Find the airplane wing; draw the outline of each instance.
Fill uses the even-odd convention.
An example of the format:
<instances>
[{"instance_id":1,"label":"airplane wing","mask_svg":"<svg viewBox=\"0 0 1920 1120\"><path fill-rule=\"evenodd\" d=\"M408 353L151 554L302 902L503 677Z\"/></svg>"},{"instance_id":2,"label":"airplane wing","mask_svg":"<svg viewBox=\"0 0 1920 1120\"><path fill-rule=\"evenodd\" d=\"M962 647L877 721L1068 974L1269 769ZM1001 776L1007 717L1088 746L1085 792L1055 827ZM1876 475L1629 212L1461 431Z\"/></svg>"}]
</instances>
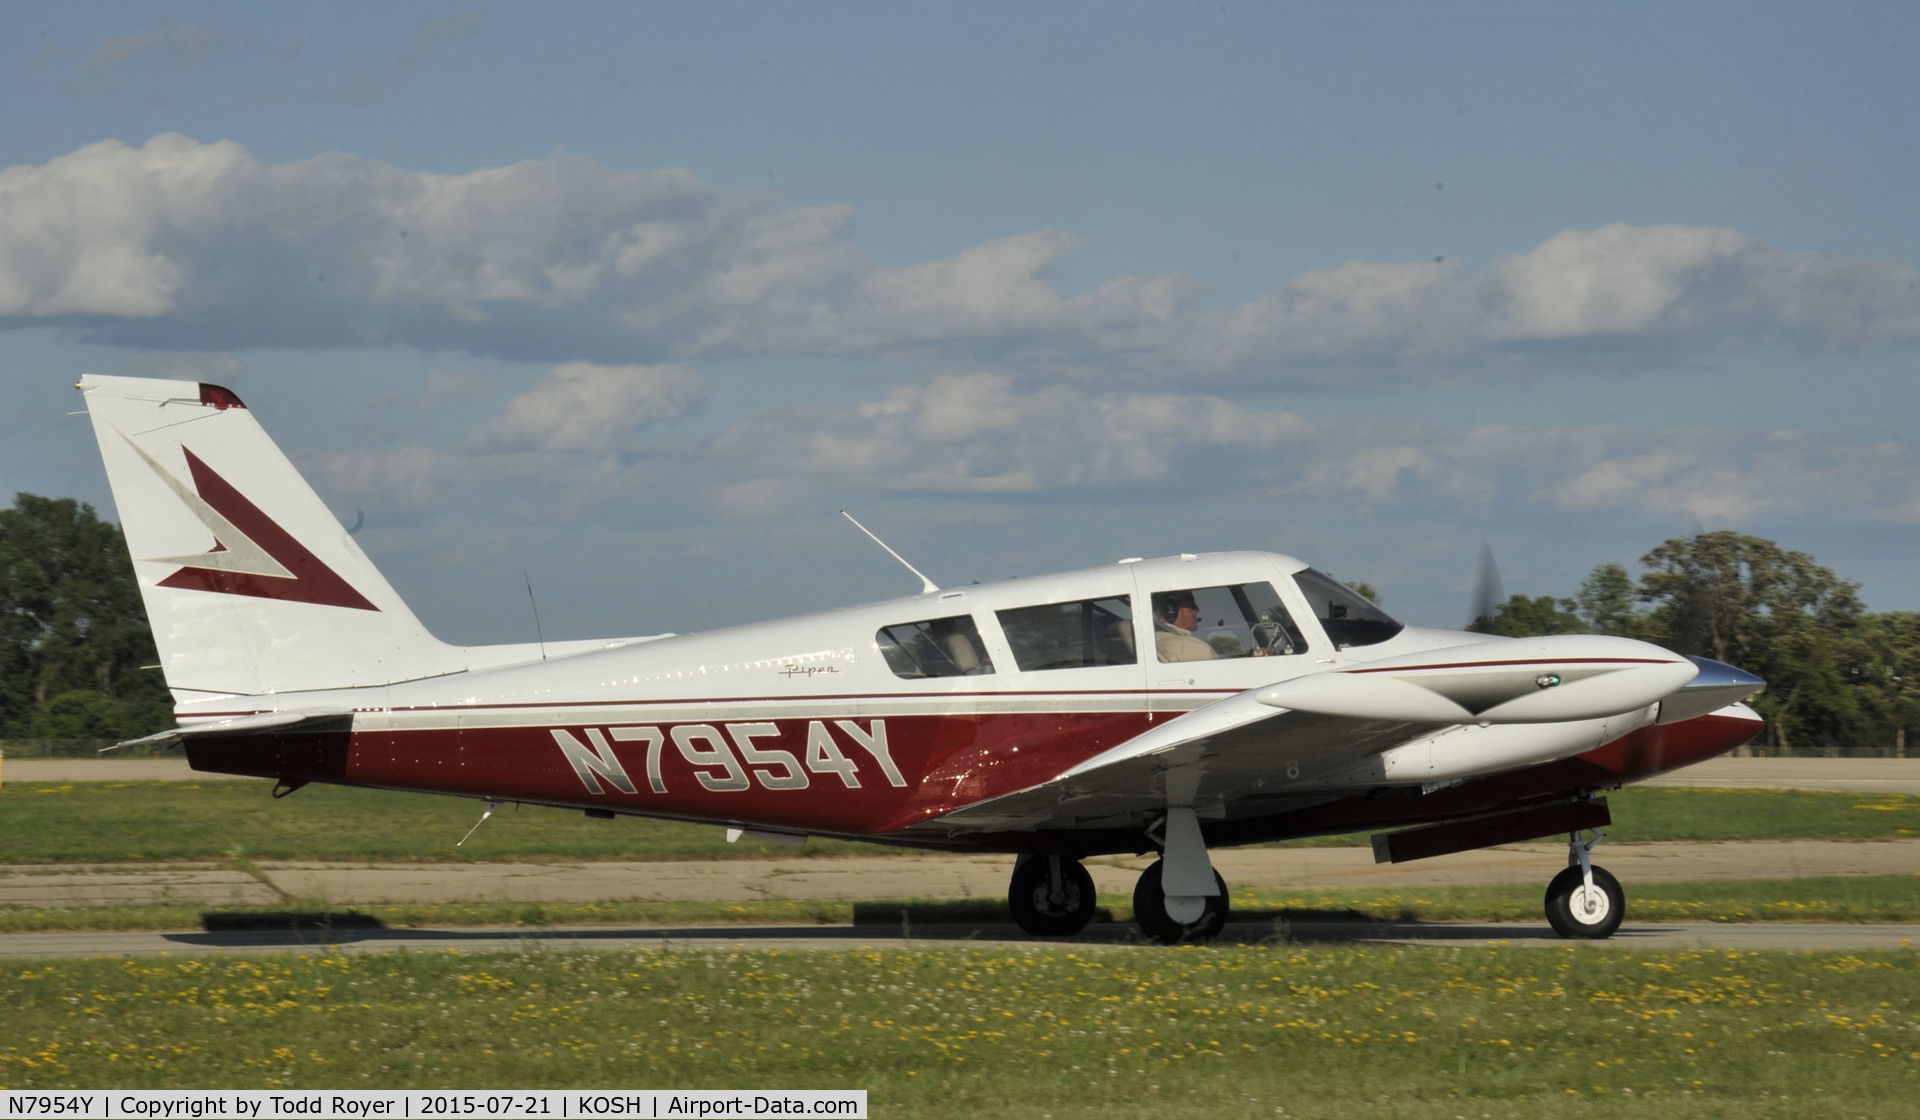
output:
<instances>
[{"instance_id":1,"label":"airplane wing","mask_svg":"<svg viewBox=\"0 0 1920 1120\"><path fill-rule=\"evenodd\" d=\"M1143 826L1165 810L1171 798L1189 797L1202 821L1265 815L1351 794L1350 784L1329 782L1335 775L1440 728L1438 724L1355 719L1274 708L1257 699L1262 689L1243 693L1179 717L1043 784L964 807L906 830L956 833Z\"/></svg>"},{"instance_id":2,"label":"airplane wing","mask_svg":"<svg viewBox=\"0 0 1920 1120\"><path fill-rule=\"evenodd\" d=\"M1459 776L1464 759L1488 772L1581 753L1658 717L1657 702L1684 689L1701 671L1695 662L1644 643L1611 637L1567 635L1474 644L1334 669L1248 690L1168 721L1037 786L960 808L907 831L975 832L1144 826L1171 805L1191 805L1201 820L1227 820L1269 815L1387 785L1418 785L1435 775Z\"/></svg>"}]
</instances>

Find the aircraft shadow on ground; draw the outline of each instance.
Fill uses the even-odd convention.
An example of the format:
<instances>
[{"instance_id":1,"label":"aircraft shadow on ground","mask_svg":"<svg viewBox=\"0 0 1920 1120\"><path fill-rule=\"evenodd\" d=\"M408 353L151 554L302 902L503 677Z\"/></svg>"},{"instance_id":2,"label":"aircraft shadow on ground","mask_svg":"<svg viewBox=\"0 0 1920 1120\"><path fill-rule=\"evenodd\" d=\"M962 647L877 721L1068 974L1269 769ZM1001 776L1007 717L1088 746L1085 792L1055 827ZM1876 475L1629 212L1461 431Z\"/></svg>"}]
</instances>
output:
<instances>
[{"instance_id":1,"label":"aircraft shadow on ground","mask_svg":"<svg viewBox=\"0 0 1920 1120\"><path fill-rule=\"evenodd\" d=\"M855 925L694 925L667 927L527 927L478 929L388 928L371 916L352 913L259 912L206 914L203 932L164 934L168 941L205 948L296 948L341 945L406 947L455 943L538 946L560 943L578 945L692 941L741 943L844 940L854 938L908 942L1005 942L1135 944L1146 942L1133 923L1116 921L1104 910L1083 932L1068 938L1040 938L1022 932L1002 910L968 916L954 912L963 907L948 904L895 906L864 904L856 908ZM1310 943L1533 941L1560 940L1550 927L1373 919L1356 911L1235 911L1214 944L1239 945ZM1622 938L1669 932L1658 927L1621 929Z\"/></svg>"}]
</instances>

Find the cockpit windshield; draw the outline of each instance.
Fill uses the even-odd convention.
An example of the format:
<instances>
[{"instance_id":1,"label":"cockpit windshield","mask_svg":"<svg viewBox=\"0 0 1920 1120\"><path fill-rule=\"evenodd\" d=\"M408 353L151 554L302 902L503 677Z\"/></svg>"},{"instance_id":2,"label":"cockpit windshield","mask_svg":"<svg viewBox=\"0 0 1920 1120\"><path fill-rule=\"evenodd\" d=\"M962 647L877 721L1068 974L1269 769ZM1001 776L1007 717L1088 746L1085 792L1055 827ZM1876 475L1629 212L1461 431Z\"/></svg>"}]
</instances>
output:
<instances>
[{"instance_id":1,"label":"cockpit windshield","mask_svg":"<svg viewBox=\"0 0 1920 1120\"><path fill-rule=\"evenodd\" d=\"M1307 568L1293 577L1336 649L1372 645L1389 640L1402 631L1405 626L1359 594L1326 574Z\"/></svg>"}]
</instances>

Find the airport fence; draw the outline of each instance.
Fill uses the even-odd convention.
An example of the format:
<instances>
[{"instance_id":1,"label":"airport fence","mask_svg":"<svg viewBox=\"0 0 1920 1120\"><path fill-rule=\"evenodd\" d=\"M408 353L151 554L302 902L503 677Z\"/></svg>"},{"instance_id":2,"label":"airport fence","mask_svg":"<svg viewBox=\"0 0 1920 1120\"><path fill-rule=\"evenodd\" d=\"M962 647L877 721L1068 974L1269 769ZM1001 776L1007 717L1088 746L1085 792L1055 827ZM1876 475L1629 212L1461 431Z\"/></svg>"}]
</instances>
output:
<instances>
[{"instance_id":1,"label":"airport fence","mask_svg":"<svg viewBox=\"0 0 1920 1120\"><path fill-rule=\"evenodd\" d=\"M181 757L179 748L157 748L153 746L127 747L102 755L101 750L115 745L116 739L0 739L0 754L7 759L58 758L136 758Z\"/></svg>"}]
</instances>

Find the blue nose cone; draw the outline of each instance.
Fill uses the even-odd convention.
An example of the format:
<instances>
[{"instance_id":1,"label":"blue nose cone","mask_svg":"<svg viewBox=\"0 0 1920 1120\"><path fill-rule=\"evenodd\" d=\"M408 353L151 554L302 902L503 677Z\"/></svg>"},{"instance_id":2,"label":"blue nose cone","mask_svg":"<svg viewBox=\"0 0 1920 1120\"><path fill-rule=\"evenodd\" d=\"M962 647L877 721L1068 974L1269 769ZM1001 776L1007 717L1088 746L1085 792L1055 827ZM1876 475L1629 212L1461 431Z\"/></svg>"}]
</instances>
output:
<instances>
[{"instance_id":1,"label":"blue nose cone","mask_svg":"<svg viewBox=\"0 0 1920 1120\"><path fill-rule=\"evenodd\" d=\"M1741 699L1764 687L1766 682L1758 676L1737 667L1707 658L1688 656L1688 660L1698 668L1698 675L1685 687L1684 691L1703 690L1711 689L1732 691L1745 690L1741 695Z\"/></svg>"}]
</instances>

